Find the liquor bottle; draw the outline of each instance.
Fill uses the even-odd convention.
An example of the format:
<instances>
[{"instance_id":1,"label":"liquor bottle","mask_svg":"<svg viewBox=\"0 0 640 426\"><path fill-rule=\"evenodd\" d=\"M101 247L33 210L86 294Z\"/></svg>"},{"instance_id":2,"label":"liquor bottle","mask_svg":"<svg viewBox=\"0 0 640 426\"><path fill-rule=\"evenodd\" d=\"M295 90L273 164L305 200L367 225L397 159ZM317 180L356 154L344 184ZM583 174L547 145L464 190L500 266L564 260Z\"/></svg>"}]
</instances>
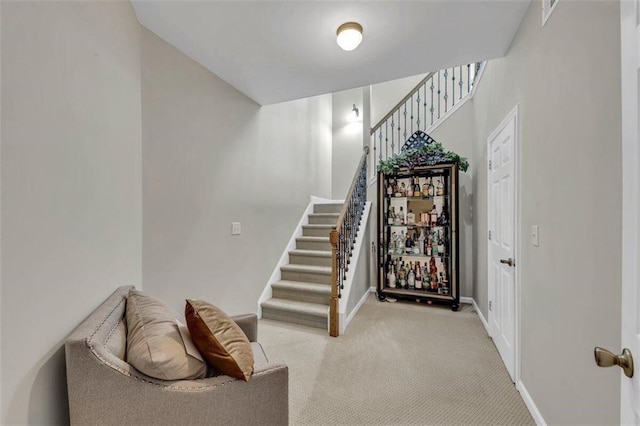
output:
<instances>
[{"instance_id":1,"label":"liquor bottle","mask_svg":"<svg viewBox=\"0 0 640 426\"><path fill-rule=\"evenodd\" d=\"M404 231L403 230L397 240L396 250L396 254L401 255L404 253L405 235Z\"/></svg>"},{"instance_id":2,"label":"liquor bottle","mask_svg":"<svg viewBox=\"0 0 640 426\"><path fill-rule=\"evenodd\" d=\"M428 197L432 198L435 194L435 189L433 183L433 179L430 177L428 181Z\"/></svg>"},{"instance_id":3,"label":"liquor bottle","mask_svg":"<svg viewBox=\"0 0 640 426\"><path fill-rule=\"evenodd\" d=\"M394 193L394 189L393 180L390 179L387 186L386 193L388 197L392 197Z\"/></svg>"},{"instance_id":4,"label":"liquor bottle","mask_svg":"<svg viewBox=\"0 0 640 426\"><path fill-rule=\"evenodd\" d=\"M389 242L388 253L390 254L394 254L397 243L398 236L396 232L394 230L391 234L390 240Z\"/></svg>"},{"instance_id":5,"label":"liquor bottle","mask_svg":"<svg viewBox=\"0 0 640 426\"><path fill-rule=\"evenodd\" d=\"M408 213L407 214L407 224L410 225L414 225L415 223L415 215L411 209L410 209Z\"/></svg>"},{"instance_id":6,"label":"liquor bottle","mask_svg":"<svg viewBox=\"0 0 640 426\"><path fill-rule=\"evenodd\" d=\"M421 191L419 183L419 179L420 178L416 177L414 183L413 193L413 197L420 197L421 195Z\"/></svg>"},{"instance_id":7,"label":"liquor bottle","mask_svg":"<svg viewBox=\"0 0 640 426\"><path fill-rule=\"evenodd\" d=\"M444 206L443 205L442 210L437 220L438 227L439 226L446 226L449 224L448 217L446 211L446 206Z\"/></svg>"},{"instance_id":8,"label":"liquor bottle","mask_svg":"<svg viewBox=\"0 0 640 426\"><path fill-rule=\"evenodd\" d=\"M395 224L395 219L396 213L395 215L395 210L394 206L390 206L389 208L388 219L387 223L391 224Z\"/></svg>"},{"instance_id":9,"label":"liquor bottle","mask_svg":"<svg viewBox=\"0 0 640 426\"><path fill-rule=\"evenodd\" d=\"M440 256L444 256L446 255L445 251L444 240L442 236L442 234L440 234L440 236L438 240L438 252Z\"/></svg>"},{"instance_id":10,"label":"liquor bottle","mask_svg":"<svg viewBox=\"0 0 640 426\"><path fill-rule=\"evenodd\" d=\"M427 240L426 246L425 249L425 255L428 256L432 256L432 248L431 239L430 236Z\"/></svg>"},{"instance_id":11,"label":"liquor bottle","mask_svg":"<svg viewBox=\"0 0 640 426\"><path fill-rule=\"evenodd\" d=\"M435 226L437 225L438 215L437 210L435 204L434 205L431 211L430 212L430 222L431 226Z\"/></svg>"},{"instance_id":12,"label":"liquor bottle","mask_svg":"<svg viewBox=\"0 0 640 426\"><path fill-rule=\"evenodd\" d=\"M413 240L410 236L408 232L407 231L405 242L405 253L407 254L411 254L414 245L414 241Z\"/></svg>"},{"instance_id":13,"label":"liquor bottle","mask_svg":"<svg viewBox=\"0 0 640 426\"><path fill-rule=\"evenodd\" d=\"M401 225L405 225L405 215L403 210L403 206L400 206L400 210L397 217L398 217L399 221L398 219L397 224Z\"/></svg>"},{"instance_id":14,"label":"liquor bottle","mask_svg":"<svg viewBox=\"0 0 640 426\"><path fill-rule=\"evenodd\" d=\"M431 257L431 258L429 262L429 269L431 280L431 289L436 290L437 288L437 275L438 269L437 271L436 261L434 257Z\"/></svg>"},{"instance_id":15,"label":"liquor bottle","mask_svg":"<svg viewBox=\"0 0 640 426\"><path fill-rule=\"evenodd\" d=\"M404 264L404 262L402 262L402 263L399 270L398 276L399 280L399 284L401 288L405 288L406 286L406 270Z\"/></svg>"},{"instance_id":16,"label":"liquor bottle","mask_svg":"<svg viewBox=\"0 0 640 426\"><path fill-rule=\"evenodd\" d=\"M436 187L436 195L441 196L445 195L444 194L444 186L443 181L444 177L440 177L437 182Z\"/></svg>"},{"instance_id":17,"label":"liquor bottle","mask_svg":"<svg viewBox=\"0 0 640 426\"><path fill-rule=\"evenodd\" d=\"M409 289L414 289L415 287L415 273L412 267L410 265L407 279L407 285Z\"/></svg>"},{"instance_id":18,"label":"liquor bottle","mask_svg":"<svg viewBox=\"0 0 640 426\"><path fill-rule=\"evenodd\" d=\"M416 262L415 271L415 288L418 289L422 289L422 276L421 271L420 262Z\"/></svg>"},{"instance_id":19,"label":"liquor bottle","mask_svg":"<svg viewBox=\"0 0 640 426\"><path fill-rule=\"evenodd\" d=\"M402 182L401 185L400 191L402 195L400 196L402 197L406 197L407 195L407 190L406 186L404 182Z\"/></svg>"},{"instance_id":20,"label":"liquor bottle","mask_svg":"<svg viewBox=\"0 0 640 426\"><path fill-rule=\"evenodd\" d=\"M442 280L442 274L440 271L440 275L438 279L438 293L441 294L445 294L444 292Z\"/></svg>"},{"instance_id":21,"label":"liquor bottle","mask_svg":"<svg viewBox=\"0 0 640 426\"><path fill-rule=\"evenodd\" d=\"M397 197L402 197L401 189L400 184L397 180L395 180L394 189L394 196Z\"/></svg>"},{"instance_id":22,"label":"liquor bottle","mask_svg":"<svg viewBox=\"0 0 640 426\"><path fill-rule=\"evenodd\" d=\"M422 187L422 196L426 198L427 197L428 197L429 192L428 177L423 184Z\"/></svg>"},{"instance_id":23,"label":"liquor bottle","mask_svg":"<svg viewBox=\"0 0 640 426\"><path fill-rule=\"evenodd\" d=\"M391 264L387 275L387 279L388 287L392 288L396 288L396 276L393 263Z\"/></svg>"},{"instance_id":24,"label":"liquor bottle","mask_svg":"<svg viewBox=\"0 0 640 426\"><path fill-rule=\"evenodd\" d=\"M425 240L424 231L422 228L420 231L420 236L419 234L417 246L419 250L418 253L418 255L420 255L424 254L425 244Z\"/></svg>"}]
</instances>

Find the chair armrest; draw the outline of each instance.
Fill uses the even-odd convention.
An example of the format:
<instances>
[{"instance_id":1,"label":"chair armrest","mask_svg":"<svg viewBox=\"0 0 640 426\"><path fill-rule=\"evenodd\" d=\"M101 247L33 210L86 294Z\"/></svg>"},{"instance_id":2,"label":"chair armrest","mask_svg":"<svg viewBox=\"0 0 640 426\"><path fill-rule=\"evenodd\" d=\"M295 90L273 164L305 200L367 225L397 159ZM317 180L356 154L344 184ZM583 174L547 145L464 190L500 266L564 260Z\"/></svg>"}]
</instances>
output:
<instances>
[{"instance_id":1,"label":"chair armrest","mask_svg":"<svg viewBox=\"0 0 640 426\"><path fill-rule=\"evenodd\" d=\"M256 314L247 314L241 315L232 317L232 318L245 334L250 342L257 342L257 327L258 327Z\"/></svg>"}]
</instances>

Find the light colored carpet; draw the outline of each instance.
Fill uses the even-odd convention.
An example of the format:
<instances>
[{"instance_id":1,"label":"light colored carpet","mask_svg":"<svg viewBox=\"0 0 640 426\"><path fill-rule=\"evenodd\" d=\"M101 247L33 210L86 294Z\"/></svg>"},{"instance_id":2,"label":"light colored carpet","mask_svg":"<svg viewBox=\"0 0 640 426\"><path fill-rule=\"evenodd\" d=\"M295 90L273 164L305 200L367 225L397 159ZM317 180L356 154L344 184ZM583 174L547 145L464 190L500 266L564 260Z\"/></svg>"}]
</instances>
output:
<instances>
[{"instance_id":1,"label":"light colored carpet","mask_svg":"<svg viewBox=\"0 0 640 426\"><path fill-rule=\"evenodd\" d=\"M333 339L323 330L266 320L259 321L259 338L269 358L282 360L289 365L290 383L290 424L295 425L356 425L446 424L451 425L474 424L508 425L535 424L502 363L498 353L471 305L462 304L459 313L446 308L406 302L380 303L372 294L355 317L345 334Z\"/></svg>"}]
</instances>

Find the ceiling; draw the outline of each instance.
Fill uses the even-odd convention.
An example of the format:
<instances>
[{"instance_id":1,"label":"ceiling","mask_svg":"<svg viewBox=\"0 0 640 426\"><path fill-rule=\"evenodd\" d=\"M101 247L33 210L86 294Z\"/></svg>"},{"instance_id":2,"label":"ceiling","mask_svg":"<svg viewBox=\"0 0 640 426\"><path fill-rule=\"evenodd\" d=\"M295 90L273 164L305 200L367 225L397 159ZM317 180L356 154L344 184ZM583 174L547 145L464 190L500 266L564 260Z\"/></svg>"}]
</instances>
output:
<instances>
[{"instance_id":1,"label":"ceiling","mask_svg":"<svg viewBox=\"0 0 640 426\"><path fill-rule=\"evenodd\" d=\"M292 0L288 1L244 1L134 0L133 4L139 21L143 25L261 105L270 104L353 88L414 75L448 67L504 56L531 0L505 0L357 1L353 2ZM358 21L364 28L362 44L352 52L344 52L336 44L336 28L346 21Z\"/></svg>"}]
</instances>

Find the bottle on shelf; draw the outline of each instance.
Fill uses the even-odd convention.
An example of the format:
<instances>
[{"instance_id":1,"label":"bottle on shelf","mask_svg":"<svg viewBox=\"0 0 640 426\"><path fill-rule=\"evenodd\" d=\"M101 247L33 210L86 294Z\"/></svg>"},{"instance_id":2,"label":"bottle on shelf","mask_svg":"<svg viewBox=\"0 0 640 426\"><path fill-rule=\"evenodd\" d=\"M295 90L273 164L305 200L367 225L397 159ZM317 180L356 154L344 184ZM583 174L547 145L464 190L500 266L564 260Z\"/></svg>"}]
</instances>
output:
<instances>
[{"instance_id":1,"label":"bottle on shelf","mask_svg":"<svg viewBox=\"0 0 640 426\"><path fill-rule=\"evenodd\" d=\"M440 256L444 256L446 255L444 243L444 240L441 233L439 238L438 241L438 252Z\"/></svg>"},{"instance_id":2,"label":"bottle on shelf","mask_svg":"<svg viewBox=\"0 0 640 426\"><path fill-rule=\"evenodd\" d=\"M394 197L402 197L401 188L400 189L400 184L397 179L394 182Z\"/></svg>"},{"instance_id":3,"label":"bottle on shelf","mask_svg":"<svg viewBox=\"0 0 640 426\"><path fill-rule=\"evenodd\" d=\"M402 230L401 234L396 241L396 255L400 255L404 254L405 234Z\"/></svg>"},{"instance_id":4,"label":"bottle on shelf","mask_svg":"<svg viewBox=\"0 0 640 426\"><path fill-rule=\"evenodd\" d=\"M421 271L420 262L416 262L415 269L415 289L422 289L422 275Z\"/></svg>"},{"instance_id":5,"label":"bottle on shelf","mask_svg":"<svg viewBox=\"0 0 640 426\"><path fill-rule=\"evenodd\" d=\"M394 206L390 206L389 208L388 217L388 222L386 223L393 224L395 223L395 217L396 215Z\"/></svg>"},{"instance_id":6,"label":"bottle on shelf","mask_svg":"<svg viewBox=\"0 0 640 426\"><path fill-rule=\"evenodd\" d=\"M397 218L396 224L401 225L405 225L405 215L403 210L403 206L400 206L400 208Z\"/></svg>"},{"instance_id":7,"label":"bottle on shelf","mask_svg":"<svg viewBox=\"0 0 640 426\"><path fill-rule=\"evenodd\" d=\"M395 191L394 189L393 180L390 179L387 186L386 191L386 193L388 197L392 197L393 196Z\"/></svg>"},{"instance_id":8,"label":"bottle on shelf","mask_svg":"<svg viewBox=\"0 0 640 426\"><path fill-rule=\"evenodd\" d=\"M391 234L391 235L388 248L388 253L390 254L394 254L397 246L398 235L394 230Z\"/></svg>"},{"instance_id":9,"label":"bottle on shelf","mask_svg":"<svg viewBox=\"0 0 640 426\"><path fill-rule=\"evenodd\" d=\"M434 204L432 209L430 212L430 225L432 226L436 226L437 224L438 219L438 215L436 207L436 205Z\"/></svg>"},{"instance_id":10,"label":"bottle on shelf","mask_svg":"<svg viewBox=\"0 0 640 426\"><path fill-rule=\"evenodd\" d=\"M444 176L442 176L437 180L436 187L436 195L441 196L445 195L444 194L444 183L443 185Z\"/></svg>"},{"instance_id":11,"label":"bottle on shelf","mask_svg":"<svg viewBox=\"0 0 640 426\"><path fill-rule=\"evenodd\" d=\"M401 185L400 189L401 197L406 197L407 195L407 190L406 186L404 182L402 182Z\"/></svg>"},{"instance_id":12,"label":"bottle on shelf","mask_svg":"<svg viewBox=\"0 0 640 426\"><path fill-rule=\"evenodd\" d=\"M407 232L405 242L405 253L408 254L412 254L414 243L413 239L410 237L409 232Z\"/></svg>"},{"instance_id":13,"label":"bottle on shelf","mask_svg":"<svg viewBox=\"0 0 640 426\"><path fill-rule=\"evenodd\" d=\"M437 279L437 275L438 269L437 271L436 261L434 257L431 257L430 261L429 262L429 269L431 281L431 289L433 290L437 290L438 284Z\"/></svg>"},{"instance_id":14,"label":"bottle on shelf","mask_svg":"<svg viewBox=\"0 0 640 426\"><path fill-rule=\"evenodd\" d=\"M433 182L433 178L429 177L428 180L428 197L434 197L435 193L435 190Z\"/></svg>"},{"instance_id":15,"label":"bottle on shelf","mask_svg":"<svg viewBox=\"0 0 640 426\"><path fill-rule=\"evenodd\" d=\"M441 212L437 220L438 227L439 226L447 226L449 225L449 221L447 211L447 204L445 203L442 208Z\"/></svg>"},{"instance_id":16,"label":"bottle on shelf","mask_svg":"<svg viewBox=\"0 0 640 426\"><path fill-rule=\"evenodd\" d=\"M402 262L398 273L399 282L399 286L402 288L406 288L407 283L406 282L406 271L405 267L404 262Z\"/></svg>"},{"instance_id":17,"label":"bottle on shelf","mask_svg":"<svg viewBox=\"0 0 640 426\"><path fill-rule=\"evenodd\" d=\"M425 249L424 251L426 256L432 256L432 246L431 239L430 235L427 239Z\"/></svg>"},{"instance_id":18,"label":"bottle on shelf","mask_svg":"<svg viewBox=\"0 0 640 426\"><path fill-rule=\"evenodd\" d=\"M437 242L437 235L439 234L435 230L431 236L432 256L434 256L434 257L439 255L439 250Z\"/></svg>"},{"instance_id":19,"label":"bottle on shelf","mask_svg":"<svg viewBox=\"0 0 640 426\"><path fill-rule=\"evenodd\" d=\"M428 183L429 179L428 177L423 184L422 187L422 196L424 197L428 197L429 195L429 187Z\"/></svg>"},{"instance_id":20,"label":"bottle on shelf","mask_svg":"<svg viewBox=\"0 0 640 426\"><path fill-rule=\"evenodd\" d=\"M411 262L410 261L409 265L407 277L407 286L410 290L415 288L415 273Z\"/></svg>"},{"instance_id":21,"label":"bottle on shelf","mask_svg":"<svg viewBox=\"0 0 640 426\"><path fill-rule=\"evenodd\" d=\"M406 217L406 221L408 225L414 225L415 223L415 215L411 209L409 209L409 210Z\"/></svg>"},{"instance_id":22,"label":"bottle on shelf","mask_svg":"<svg viewBox=\"0 0 640 426\"><path fill-rule=\"evenodd\" d=\"M414 182L413 191L413 197L420 197L421 195L421 191L419 183L419 179L420 178L416 177Z\"/></svg>"},{"instance_id":23,"label":"bottle on shelf","mask_svg":"<svg viewBox=\"0 0 640 426\"><path fill-rule=\"evenodd\" d=\"M417 238L418 255L420 255L424 254L425 245L425 241L424 230L422 229L420 229L420 233L418 239Z\"/></svg>"},{"instance_id":24,"label":"bottle on shelf","mask_svg":"<svg viewBox=\"0 0 640 426\"><path fill-rule=\"evenodd\" d=\"M389 271L387 275L387 283L388 287L392 288L396 288L396 276L394 267L393 262L389 267Z\"/></svg>"}]
</instances>

